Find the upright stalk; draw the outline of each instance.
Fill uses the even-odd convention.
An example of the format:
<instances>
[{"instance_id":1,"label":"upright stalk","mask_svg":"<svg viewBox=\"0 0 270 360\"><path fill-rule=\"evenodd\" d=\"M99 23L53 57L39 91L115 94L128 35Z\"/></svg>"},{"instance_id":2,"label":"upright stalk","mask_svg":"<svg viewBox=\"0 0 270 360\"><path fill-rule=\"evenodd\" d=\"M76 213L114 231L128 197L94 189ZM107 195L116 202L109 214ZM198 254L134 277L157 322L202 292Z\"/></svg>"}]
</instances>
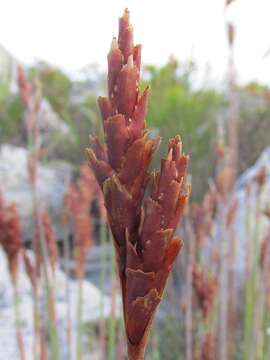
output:
<instances>
[{"instance_id":1,"label":"upright stalk","mask_svg":"<svg viewBox=\"0 0 270 360\"><path fill-rule=\"evenodd\" d=\"M33 217L36 233L33 234L32 245L35 255L36 262L35 275L36 279L39 271L39 259L41 256L42 271L44 275L45 285L45 294L47 303L48 319L49 337L51 348L51 359L59 359L59 352L57 331L55 321L55 307L53 293L51 286L48 268L48 254L46 241L39 211L38 191L37 187L39 158L41 148L38 115L40 107L40 102L41 98L40 87L37 79L30 83L27 79L24 70L19 66L18 73L18 83L20 90L20 94L25 106L26 112L27 137L28 145L28 171L32 194ZM36 297L34 297L34 301L37 301Z\"/></svg>"},{"instance_id":2,"label":"upright stalk","mask_svg":"<svg viewBox=\"0 0 270 360\"><path fill-rule=\"evenodd\" d=\"M39 360L40 358L40 350L41 352L40 345L40 318L38 302L39 303L38 289L38 285L36 281L34 285L33 283L33 291L32 289L33 297L33 313L34 331L33 350L33 356L34 360Z\"/></svg>"},{"instance_id":3,"label":"upright stalk","mask_svg":"<svg viewBox=\"0 0 270 360\"><path fill-rule=\"evenodd\" d=\"M108 345L108 360L114 360L115 358L115 353L116 331L116 270L114 256L113 242L111 240L111 254L110 261L111 283L111 312L109 320L109 324ZM112 237L111 232L110 233L110 237Z\"/></svg>"},{"instance_id":4,"label":"upright stalk","mask_svg":"<svg viewBox=\"0 0 270 360\"><path fill-rule=\"evenodd\" d=\"M64 232L64 269L66 278L66 282L65 287L67 305L66 318L67 333L66 334L68 351L67 352L67 359L69 360L71 359L72 347L71 348L72 342L71 320L71 299L70 292L71 294L70 287L70 263L71 257L70 246L68 237L68 233L67 226L64 226L63 230Z\"/></svg>"},{"instance_id":5,"label":"upright stalk","mask_svg":"<svg viewBox=\"0 0 270 360\"><path fill-rule=\"evenodd\" d=\"M249 300L248 298L249 304L248 315L249 317L247 327L246 340L245 344L246 350L246 354L248 359L252 360L255 358L256 348L256 342L254 337L254 333L253 333L255 325L255 319L256 309L258 305L257 297L258 285L259 257L259 253L260 245L259 247L260 231L260 219L261 199L260 192L257 192L256 197L256 207L254 231L253 244L252 272L250 277Z\"/></svg>"},{"instance_id":6,"label":"upright stalk","mask_svg":"<svg viewBox=\"0 0 270 360\"><path fill-rule=\"evenodd\" d=\"M220 340L219 349L219 360L228 360L227 348L228 344L227 335L228 311L227 307L228 303L228 296L227 292L228 286L228 273L227 244L228 238L227 240L225 225L224 223L225 219L224 209L225 203L219 204L220 238L220 247L221 245L220 255L221 263L219 284L220 294L219 334L219 342Z\"/></svg>"},{"instance_id":7,"label":"upright stalk","mask_svg":"<svg viewBox=\"0 0 270 360\"><path fill-rule=\"evenodd\" d=\"M45 285L45 296L46 300L48 325L49 337L49 341L51 348L51 360L57 360L60 358L60 354L58 334L56 324L56 319L55 302L53 289L52 284L52 274L50 270L49 261L48 251L44 233L44 229L41 223L41 219L37 203L37 197L36 186L34 186L33 191L33 199L35 212L36 226L39 236L38 235L39 242L42 261L42 272L44 277Z\"/></svg>"},{"instance_id":8,"label":"upright stalk","mask_svg":"<svg viewBox=\"0 0 270 360\"><path fill-rule=\"evenodd\" d=\"M100 310L99 333L99 339L101 355L101 359L105 359L106 345L106 331L104 315L104 297L106 269L106 256L105 252L106 238L106 225L102 222L100 222L99 230L100 248L100 256L99 260L100 266L100 287L101 291L100 302Z\"/></svg>"},{"instance_id":9,"label":"upright stalk","mask_svg":"<svg viewBox=\"0 0 270 360\"><path fill-rule=\"evenodd\" d=\"M76 355L76 360L81 360L82 358L82 332L83 334L82 328L83 324L82 323L83 300L83 277L80 277L78 283L78 291L77 310L77 336Z\"/></svg>"},{"instance_id":10,"label":"upright stalk","mask_svg":"<svg viewBox=\"0 0 270 360\"><path fill-rule=\"evenodd\" d=\"M20 316L19 301L20 303L19 297L18 290L16 285L14 285L14 302L13 300L14 308L15 321L16 335L19 352L20 358L20 360L26 360L25 353L25 351L23 339L21 328L21 320Z\"/></svg>"},{"instance_id":11,"label":"upright stalk","mask_svg":"<svg viewBox=\"0 0 270 360\"><path fill-rule=\"evenodd\" d=\"M185 335L186 341L186 360L192 360L193 355L192 332L193 328L192 323L192 272L195 254L195 241L194 236L189 219L188 218L186 222L187 226L187 229L189 241L188 246L188 263L187 268L186 291L186 316L185 323L186 321L185 331L186 337Z\"/></svg>"}]
</instances>

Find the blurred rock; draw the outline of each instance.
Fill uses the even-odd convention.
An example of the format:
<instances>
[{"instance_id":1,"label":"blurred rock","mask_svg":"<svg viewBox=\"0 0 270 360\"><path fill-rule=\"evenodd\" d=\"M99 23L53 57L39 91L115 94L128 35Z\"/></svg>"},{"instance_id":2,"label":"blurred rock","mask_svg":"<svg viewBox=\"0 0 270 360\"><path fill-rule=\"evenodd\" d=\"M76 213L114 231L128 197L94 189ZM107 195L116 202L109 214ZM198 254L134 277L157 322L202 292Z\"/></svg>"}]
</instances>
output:
<instances>
[{"instance_id":1,"label":"blurred rock","mask_svg":"<svg viewBox=\"0 0 270 360\"><path fill-rule=\"evenodd\" d=\"M73 132L70 128L60 117L54 110L51 105L47 99L43 98L41 101L39 111L37 115L37 120L40 136L41 141L41 145L46 154L52 156L55 148L57 148L63 141L67 141L71 142L75 141ZM16 136L13 140L13 143L17 146L27 146L27 127L26 125L27 117L26 111L23 116L21 128L20 132Z\"/></svg>"},{"instance_id":2,"label":"blurred rock","mask_svg":"<svg viewBox=\"0 0 270 360\"><path fill-rule=\"evenodd\" d=\"M43 98L41 102L40 109L38 116L38 121L41 134L45 135L54 132L58 132L62 135L67 136L71 136L72 134L70 129L67 124L63 122L63 121L59 116L53 109L49 101Z\"/></svg>"},{"instance_id":3,"label":"blurred rock","mask_svg":"<svg viewBox=\"0 0 270 360\"><path fill-rule=\"evenodd\" d=\"M259 243L260 243L264 236L267 228L269 225L269 221L263 213L263 211L270 207L270 147L267 147L261 154L253 166L246 170L237 180L235 185L233 198L238 198L239 204L236 214L235 225L235 235L237 246L237 261L235 265L237 269L244 272L246 264L246 241L251 238L255 237L257 232ZM263 168L265 169L265 183L259 196L258 195L258 186L254 179ZM256 216L257 208L259 206L259 217ZM246 190L249 186L249 192Z\"/></svg>"},{"instance_id":4,"label":"blurred rock","mask_svg":"<svg viewBox=\"0 0 270 360\"><path fill-rule=\"evenodd\" d=\"M13 289L10 280L6 258L2 249L0 247L0 270L1 274L0 283L0 319L1 323L6 325L0 327L0 358L4 360L15 360L19 359L18 349L16 341L14 312L13 303ZM19 270L18 288L20 300L19 304L22 326L22 330L26 352L26 360L32 360L33 336L33 299L31 285L25 272L24 265L21 260ZM82 321L86 324L96 323L100 318L101 302L103 305L103 315L105 319L111 315L111 298L101 293L90 281L83 280L83 302ZM66 279L64 272L57 268L55 274L55 294L57 321L56 324L60 341L60 360L68 359L67 352L69 348L66 343L66 318L67 314ZM70 345L71 351L70 358L75 360L76 348L77 314L78 289L79 283L75 280L69 279L70 293L72 342ZM118 296L116 303L116 315L120 315L120 300ZM89 349L84 349L84 353L88 356L86 358L92 359ZM84 341L88 341L89 336L88 333L83 333ZM29 250L28 254L32 259L33 255ZM99 359L95 352L93 359Z\"/></svg>"},{"instance_id":5,"label":"blurred rock","mask_svg":"<svg viewBox=\"0 0 270 360\"><path fill-rule=\"evenodd\" d=\"M17 147L5 144L0 147L0 188L7 202L16 202L17 204L19 213L21 217L23 229L24 239L27 240L31 239L33 235L32 216L32 194L27 171L27 150L21 147ZM62 239L62 231L60 221L61 210L63 205L63 197L66 185L70 182L72 174L72 168L69 164L61 162L54 162L56 163L41 164L39 168L37 188L38 188L38 197L40 209L47 208L51 215L58 239Z\"/></svg>"}]
</instances>

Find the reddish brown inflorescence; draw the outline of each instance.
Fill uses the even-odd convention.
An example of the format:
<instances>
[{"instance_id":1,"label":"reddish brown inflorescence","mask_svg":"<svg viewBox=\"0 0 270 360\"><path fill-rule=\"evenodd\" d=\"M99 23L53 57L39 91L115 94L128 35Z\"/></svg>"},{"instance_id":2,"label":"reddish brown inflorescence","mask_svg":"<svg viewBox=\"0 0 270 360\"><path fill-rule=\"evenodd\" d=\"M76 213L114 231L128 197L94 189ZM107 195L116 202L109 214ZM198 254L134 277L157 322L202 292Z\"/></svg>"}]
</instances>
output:
<instances>
[{"instance_id":1,"label":"reddish brown inflorescence","mask_svg":"<svg viewBox=\"0 0 270 360\"><path fill-rule=\"evenodd\" d=\"M196 239L201 249L204 246L207 240L211 236L213 224L213 218L216 207L217 201L217 192L213 190L209 190L205 195L203 201L202 206L197 203L193 203L191 207L191 216L192 224Z\"/></svg>"},{"instance_id":2,"label":"reddish brown inflorescence","mask_svg":"<svg viewBox=\"0 0 270 360\"><path fill-rule=\"evenodd\" d=\"M199 306L205 319L208 315L213 306L214 302L217 292L217 283L215 278L206 274L200 269L196 263L193 263L192 278L193 287L195 291Z\"/></svg>"},{"instance_id":3,"label":"reddish brown inflorescence","mask_svg":"<svg viewBox=\"0 0 270 360\"><path fill-rule=\"evenodd\" d=\"M16 206L14 203L10 205L5 205L2 197L0 193L0 242L7 256L10 274L13 285L16 286L17 284L18 269L20 252L22 248L22 233L20 221Z\"/></svg>"},{"instance_id":4,"label":"reddish brown inflorescence","mask_svg":"<svg viewBox=\"0 0 270 360\"><path fill-rule=\"evenodd\" d=\"M129 12L125 10L124 15L120 18L118 40L114 37L108 57L108 97L99 98L98 102L102 114L105 137L105 146L101 145L97 137L91 138L90 147L87 151L89 161L104 195L106 210L114 241L121 284L126 331L127 335L130 359L142 359L151 322L155 311L161 300L167 278L171 270L174 261L181 247L181 240L173 235L189 195L189 188L186 183L186 178L188 158L182 154L182 143L179 135L170 140L167 159L162 159L160 171L153 174L153 180L150 195L144 196L149 176L149 167L153 154L159 143L159 139L149 139L145 121L149 88L140 93L139 87L141 60L141 45L133 46L133 31L129 21Z\"/></svg>"},{"instance_id":5,"label":"reddish brown inflorescence","mask_svg":"<svg viewBox=\"0 0 270 360\"><path fill-rule=\"evenodd\" d=\"M96 181L91 171L87 165L82 165L80 171L80 176L75 184L71 184L65 195L64 207L65 213L65 217L68 218L72 217L74 224L74 231L75 235L74 240L75 274L79 279L83 277L85 270L85 262L88 251L92 244L92 223L90 214L91 204L97 191L97 186ZM68 219L64 220L68 222Z\"/></svg>"}]
</instances>

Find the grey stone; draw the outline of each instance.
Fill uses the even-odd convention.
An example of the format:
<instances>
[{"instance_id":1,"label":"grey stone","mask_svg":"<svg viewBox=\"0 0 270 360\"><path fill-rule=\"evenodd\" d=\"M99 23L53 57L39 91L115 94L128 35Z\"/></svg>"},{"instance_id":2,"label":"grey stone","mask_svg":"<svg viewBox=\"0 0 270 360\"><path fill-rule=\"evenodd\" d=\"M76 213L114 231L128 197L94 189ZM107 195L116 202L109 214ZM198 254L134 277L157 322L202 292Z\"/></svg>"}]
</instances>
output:
<instances>
[{"instance_id":1,"label":"grey stone","mask_svg":"<svg viewBox=\"0 0 270 360\"><path fill-rule=\"evenodd\" d=\"M24 239L31 239L33 235L32 216L33 211L32 204L32 193L27 168L27 157L28 151L24 148L5 144L0 147L0 190L3 194L7 202L16 202L21 219L23 228ZM66 185L70 182L72 174L72 166L63 162L54 162L56 163L40 164L38 171L37 189L39 206L41 210L47 208L52 218L58 238L62 238L62 231L60 221L61 210L63 205L63 197Z\"/></svg>"}]
</instances>

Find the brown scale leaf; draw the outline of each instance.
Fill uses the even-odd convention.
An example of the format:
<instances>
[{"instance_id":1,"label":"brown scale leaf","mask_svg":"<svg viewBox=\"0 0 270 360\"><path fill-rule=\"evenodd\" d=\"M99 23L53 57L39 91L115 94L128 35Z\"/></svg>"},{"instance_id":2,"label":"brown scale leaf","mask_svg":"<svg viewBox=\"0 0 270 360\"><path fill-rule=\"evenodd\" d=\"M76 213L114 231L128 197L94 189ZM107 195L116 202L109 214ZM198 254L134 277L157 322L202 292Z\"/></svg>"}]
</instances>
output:
<instances>
[{"instance_id":1,"label":"brown scale leaf","mask_svg":"<svg viewBox=\"0 0 270 360\"><path fill-rule=\"evenodd\" d=\"M126 124L125 118L122 114L118 114L105 120L104 125L105 136L106 142L108 149L108 159L110 164L113 169L118 170L120 167L122 162L122 158L126 150L127 145L129 137L128 130Z\"/></svg>"},{"instance_id":2,"label":"brown scale leaf","mask_svg":"<svg viewBox=\"0 0 270 360\"><path fill-rule=\"evenodd\" d=\"M133 61L132 54L128 60L127 64L122 68L118 76L116 84L114 88L115 95L114 100L116 105L119 112L125 115L126 119L128 120L132 117L133 113L137 100L139 91L138 86L138 79L139 75L138 70Z\"/></svg>"}]
</instances>

